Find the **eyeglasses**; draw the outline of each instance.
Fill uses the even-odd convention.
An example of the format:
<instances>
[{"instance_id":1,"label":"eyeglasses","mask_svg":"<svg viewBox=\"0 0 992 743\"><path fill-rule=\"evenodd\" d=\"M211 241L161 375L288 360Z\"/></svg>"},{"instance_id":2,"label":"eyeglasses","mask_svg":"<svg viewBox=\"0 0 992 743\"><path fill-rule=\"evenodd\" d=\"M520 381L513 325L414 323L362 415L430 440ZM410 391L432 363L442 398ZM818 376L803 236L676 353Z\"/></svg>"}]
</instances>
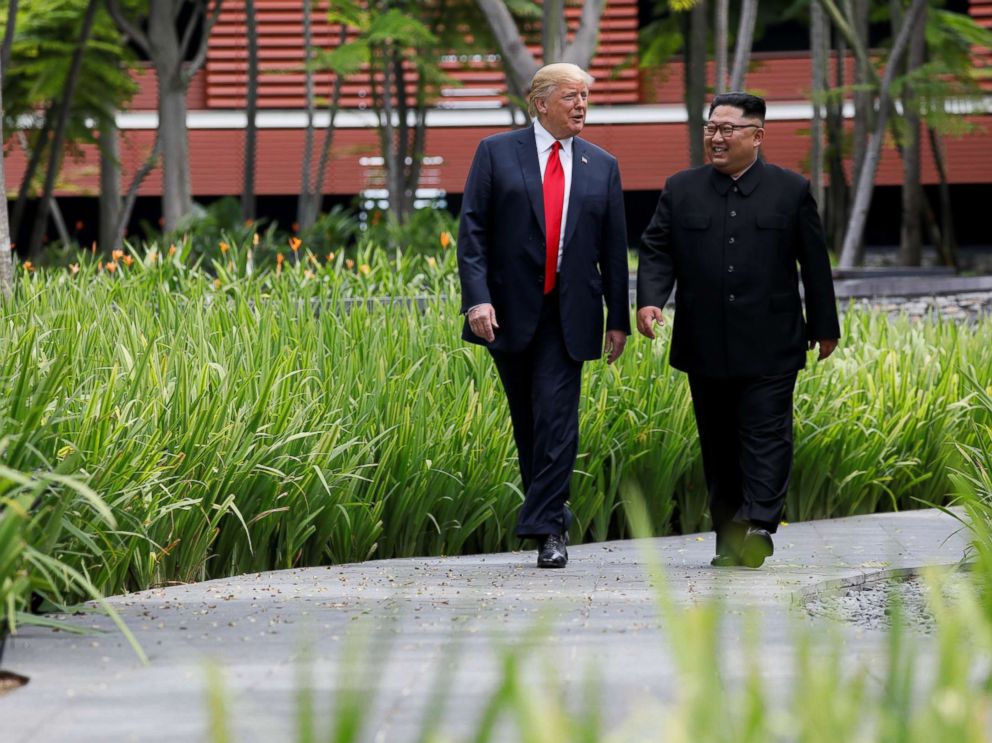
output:
<instances>
[{"instance_id":1,"label":"eyeglasses","mask_svg":"<svg viewBox=\"0 0 992 743\"><path fill-rule=\"evenodd\" d=\"M724 139L730 138L734 135L736 130L747 128L760 128L760 125L750 124L741 125L731 124L722 124L718 125L710 122L703 125L703 132L705 137L713 137L718 131Z\"/></svg>"}]
</instances>

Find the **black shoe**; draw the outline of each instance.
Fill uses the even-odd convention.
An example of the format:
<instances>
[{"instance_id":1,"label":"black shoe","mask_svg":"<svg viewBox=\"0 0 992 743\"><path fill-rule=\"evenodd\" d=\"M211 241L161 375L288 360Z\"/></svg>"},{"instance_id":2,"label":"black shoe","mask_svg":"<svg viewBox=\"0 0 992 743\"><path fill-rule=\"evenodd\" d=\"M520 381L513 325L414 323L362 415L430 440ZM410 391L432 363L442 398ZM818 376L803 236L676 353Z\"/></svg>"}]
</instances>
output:
<instances>
[{"instance_id":1,"label":"black shoe","mask_svg":"<svg viewBox=\"0 0 992 743\"><path fill-rule=\"evenodd\" d=\"M742 565L742 563L737 555L733 554L721 554L717 553L711 560L710 565L716 567L737 567Z\"/></svg>"},{"instance_id":2,"label":"black shoe","mask_svg":"<svg viewBox=\"0 0 992 743\"><path fill-rule=\"evenodd\" d=\"M561 535L555 534L545 536L539 544L539 549L537 563L538 568L563 568L567 565L568 557L566 546L568 540L567 533Z\"/></svg>"},{"instance_id":3,"label":"black shoe","mask_svg":"<svg viewBox=\"0 0 992 743\"><path fill-rule=\"evenodd\" d=\"M751 568L757 568L762 566L766 558L774 554L774 547L772 538L769 532L765 529L751 526L746 529L740 552L741 565Z\"/></svg>"}]
</instances>

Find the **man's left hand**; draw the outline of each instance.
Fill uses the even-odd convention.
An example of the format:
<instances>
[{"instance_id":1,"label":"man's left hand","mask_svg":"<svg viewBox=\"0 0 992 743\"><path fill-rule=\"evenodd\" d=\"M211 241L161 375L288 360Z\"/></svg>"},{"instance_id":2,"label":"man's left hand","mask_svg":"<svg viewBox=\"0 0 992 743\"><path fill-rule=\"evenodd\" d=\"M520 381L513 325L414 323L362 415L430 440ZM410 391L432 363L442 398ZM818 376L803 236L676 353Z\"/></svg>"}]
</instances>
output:
<instances>
[{"instance_id":1,"label":"man's left hand","mask_svg":"<svg viewBox=\"0 0 992 743\"><path fill-rule=\"evenodd\" d=\"M612 364L622 353L626 344L627 336L625 332L620 330L607 330L604 347L604 351L607 355L607 363Z\"/></svg>"},{"instance_id":2,"label":"man's left hand","mask_svg":"<svg viewBox=\"0 0 992 743\"><path fill-rule=\"evenodd\" d=\"M818 344L819 350L818 360L823 360L830 356L836 348L838 344L838 339L820 339L809 341L808 349L813 350Z\"/></svg>"}]
</instances>

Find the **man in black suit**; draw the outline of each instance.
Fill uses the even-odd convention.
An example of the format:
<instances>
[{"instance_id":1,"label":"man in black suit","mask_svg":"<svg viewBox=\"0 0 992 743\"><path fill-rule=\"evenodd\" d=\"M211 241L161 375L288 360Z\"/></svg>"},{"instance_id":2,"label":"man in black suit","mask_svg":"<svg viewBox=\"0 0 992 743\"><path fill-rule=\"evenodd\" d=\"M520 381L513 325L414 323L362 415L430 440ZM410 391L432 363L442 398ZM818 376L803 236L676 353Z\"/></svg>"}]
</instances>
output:
<instances>
[{"instance_id":1,"label":"man in black suit","mask_svg":"<svg viewBox=\"0 0 992 743\"><path fill-rule=\"evenodd\" d=\"M773 538L784 506L792 463L792 395L798 371L806 365L806 351L819 346L820 361L834 352L840 333L830 268L822 226L806 178L758 158L764 135L765 102L745 93L725 93L713 98L703 138L710 164L678 173L668 178L651 221L642 237L637 286L637 327L643 335L654 339L654 324L662 322L661 309L678 283L670 358L672 366L688 373L717 543L712 565L760 567L773 552ZM800 275L805 289L805 320L798 285Z\"/></svg>"},{"instance_id":2,"label":"man in black suit","mask_svg":"<svg viewBox=\"0 0 992 743\"><path fill-rule=\"evenodd\" d=\"M605 350L609 364L621 355L630 330L626 230L621 183L616 158L577 136L584 127L591 76L573 64L551 64L537 71L531 84L529 106L534 122L530 127L484 138L478 147L466 183L458 240L458 259L465 320L463 339L488 347L507 395L525 498L517 520L516 536L538 540L538 567L561 568L567 564L567 534L572 516L566 505L578 444L578 411L582 362L600 357ZM607 309L605 346L603 338L603 302Z\"/></svg>"}]
</instances>

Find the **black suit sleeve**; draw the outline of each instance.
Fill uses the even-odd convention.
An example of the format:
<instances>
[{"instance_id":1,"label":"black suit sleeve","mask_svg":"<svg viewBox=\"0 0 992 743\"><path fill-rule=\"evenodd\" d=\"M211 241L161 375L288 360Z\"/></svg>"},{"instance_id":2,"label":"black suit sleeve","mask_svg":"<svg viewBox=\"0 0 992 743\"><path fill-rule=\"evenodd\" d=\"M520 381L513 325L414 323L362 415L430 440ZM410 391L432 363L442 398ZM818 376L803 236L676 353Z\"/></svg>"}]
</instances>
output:
<instances>
[{"instance_id":1,"label":"black suit sleeve","mask_svg":"<svg viewBox=\"0 0 992 743\"><path fill-rule=\"evenodd\" d=\"M835 296L824 233L816 203L807 185L799 207L799 217L797 222L798 238L798 257L805 294L807 340L839 339L840 331Z\"/></svg>"},{"instance_id":2,"label":"black suit sleeve","mask_svg":"<svg viewBox=\"0 0 992 743\"><path fill-rule=\"evenodd\" d=\"M675 283L675 269L671 249L671 221L672 215L670 190L666 187L660 197L654 215L641 238L637 279L637 305L639 309L646 306L664 307L671 293Z\"/></svg>"},{"instance_id":3,"label":"black suit sleeve","mask_svg":"<svg viewBox=\"0 0 992 743\"><path fill-rule=\"evenodd\" d=\"M488 225L492 179L492 167L488 144L484 139L478 147L467 179L460 218L457 251L459 275L462 292L461 313L476 305L491 302L487 280L488 262Z\"/></svg>"},{"instance_id":4,"label":"black suit sleeve","mask_svg":"<svg viewBox=\"0 0 992 743\"><path fill-rule=\"evenodd\" d=\"M620 330L630 335L629 280L629 272L627 260L627 235L623 194L618 164L612 160L609 180L608 203L599 260L603 278L607 313L606 330Z\"/></svg>"}]
</instances>

